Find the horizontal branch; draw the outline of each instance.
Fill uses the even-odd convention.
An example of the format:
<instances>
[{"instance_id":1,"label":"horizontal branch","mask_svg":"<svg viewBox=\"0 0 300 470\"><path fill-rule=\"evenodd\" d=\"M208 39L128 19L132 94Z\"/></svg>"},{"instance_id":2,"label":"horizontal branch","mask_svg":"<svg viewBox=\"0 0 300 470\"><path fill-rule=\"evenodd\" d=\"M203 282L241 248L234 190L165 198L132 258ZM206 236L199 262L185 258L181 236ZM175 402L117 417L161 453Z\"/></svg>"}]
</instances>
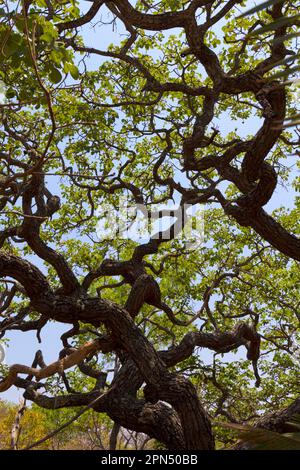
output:
<instances>
[{"instance_id":1,"label":"horizontal branch","mask_svg":"<svg viewBox=\"0 0 300 470\"><path fill-rule=\"evenodd\" d=\"M169 368L190 357L196 347L207 348L219 353L229 352L243 345L248 349L248 359L258 358L259 354L260 337L253 327L245 323L239 323L232 332L216 333L192 332L186 334L179 345L173 347L166 351L161 351L159 354Z\"/></svg>"},{"instance_id":2,"label":"horizontal branch","mask_svg":"<svg viewBox=\"0 0 300 470\"><path fill-rule=\"evenodd\" d=\"M34 377L39 380L52 376L56 373L62 374L63 371L76 365L80 363L89 355L99 350L100 346L98 340L93 340L95 341L88 342L69 355L61 359L60 359L45 367L40 369L19 364L15 364L10 367L8 374L2 382L0 382L0 392L3 392L9 389L15 382L19 374L27 374Z\"/></svg>"}]
</instances>

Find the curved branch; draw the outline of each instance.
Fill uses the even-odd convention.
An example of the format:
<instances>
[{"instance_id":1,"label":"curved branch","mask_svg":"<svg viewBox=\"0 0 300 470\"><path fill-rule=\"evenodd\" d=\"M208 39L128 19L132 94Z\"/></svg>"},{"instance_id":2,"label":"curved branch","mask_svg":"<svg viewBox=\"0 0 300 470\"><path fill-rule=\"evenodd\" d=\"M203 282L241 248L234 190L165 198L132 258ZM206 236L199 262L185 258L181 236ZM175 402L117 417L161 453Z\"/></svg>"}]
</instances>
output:
<instances>
[{"instance_id":1,"label":"curved branch","mask_svg":"<svg viewBox=\"0 0 300 470\"><path fill-rule=\"evenodd\" d=\"M50 287L48 283L46 278L38 268L29 262L18 257L10 253L0 250L0 276L7 276L11 277L19 282L24 288L26 292L30 298L34 298L40 295L44 295L50 291Z\"/></svg>"},{"instance_id":2,"label":"curved branch","mask_svg":"<svg viewBox=\"0 0 300 470\"><path fill-rule=\"evenodd\" d=\"M39 380L49 377L57 373L62 374L63 371L76 365L80 363L90 354L95 352L100 349L99 340L95 340L85 344L69 355L41 369L37 369L33 367L17 364L10 366L8 374L5 379L0 382L0 392L3 392L9 389L15 382L19 374L26 374L33 376Z\"/></svg>"},{"instance_id":3,"label":"curved branch","mask_svg":"<svg viewBox=\"0 0 300 470\"><path fill-rule=\"evenodd\" d=\"M258 359L259 355L260 337L253 327L245 323L239 323L232 332L216 333L192 332L186 334L179 345L173 347L166 351L160 351L159 354L168 367L172 367L191 356L195 348L198 347L207 348L219 353L229 352L243 345L247 348L248 354L248 359Z\"/></svg>"}]
</instances>

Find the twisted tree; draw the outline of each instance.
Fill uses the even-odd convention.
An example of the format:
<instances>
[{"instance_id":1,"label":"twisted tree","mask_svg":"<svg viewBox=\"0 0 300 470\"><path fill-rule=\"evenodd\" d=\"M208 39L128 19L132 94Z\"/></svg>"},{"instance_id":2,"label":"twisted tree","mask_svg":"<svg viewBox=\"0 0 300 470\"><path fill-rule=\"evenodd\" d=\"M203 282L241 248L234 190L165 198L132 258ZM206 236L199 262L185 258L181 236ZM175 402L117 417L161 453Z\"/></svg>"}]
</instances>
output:
<instances>
[{"instance_id":1,"label":"twisted tree","mask_svg":"<svg viewBox=\"0 0 300 470\"><path fill-rule=\"evenodd\" d=\"M18 2L1 0L0 55L0 76L3 83L0 136L0 193L1 227L0 238L1 313L0 332L2 337L11 330L36 331L40 342L49 321L71 325L61 337L62 347L57 361L47 366L39 350L31 365L16 364L3 371L0 392L14 386L23 388L25 398L47 409L85 406L93 402L94 412L105 412L117 425L149 435L170 449L214 449L212 419L217 417L237 423L250 421L270 412L261 422L268 428L274 412L298 402L297 364L293 360L293 336L299 327L298 294L300 247L297 222L298 199L290 209L265 210L280 204L274 193L283 184L292 185L295 150L299 143L297 128L291 133L283 128L286 112L294 112L294 88L275 75L286 66L286 58L295 54L295 31L299 25L297 6L293 1L270 2L269 8L242 18L248 2L239 0L139 1L132 5L128 0L94 1L23 0ZM104 202L115 208L121 195L149 211L173 199L179 204L167 239L162 228L143 241L104 236L97 239L96 226L105 215ZM177 223L187 205L206 204L205 242L195 250L190 249L178 236ZM231 442L229 431L220 430L219 441ZM79 384L67 370L74 367L81 380ZM267 28L277 20L277 29ZM212 351L210 362L204 350ZM61 387L53 381L58 376ZM289 22L279 20L288 15Z\"/></svg>"}]
</instances>

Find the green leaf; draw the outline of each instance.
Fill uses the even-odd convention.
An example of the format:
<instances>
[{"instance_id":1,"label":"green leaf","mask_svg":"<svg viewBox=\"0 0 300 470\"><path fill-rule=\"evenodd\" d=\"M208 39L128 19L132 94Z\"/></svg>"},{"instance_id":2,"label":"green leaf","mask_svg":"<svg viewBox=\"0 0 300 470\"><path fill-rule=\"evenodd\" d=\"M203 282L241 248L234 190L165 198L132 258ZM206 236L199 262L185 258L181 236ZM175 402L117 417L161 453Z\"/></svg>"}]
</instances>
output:
<instances>
[{"instance_id":1,"label":"green leaf","mask_svg":"<svg viewBox=\"0 0 300 470\"><path fill-rule=\"evenodd\" d=\"M11 99L16 96L16 91L14 89L10 88L5 92L7 93L5 93L7 98L10 99Z\"/></svg>"},{"instance_id":2,"label":"green leaf","mask_svg":"<svg viewBox=\"0 0 300 470\"><path fill-rule=\"evenodd\" d=\"M76 80L79 78L79 72L78 67L73 64L69 64L69 71L73 79Z\"/></svg>"},{"instance_id":3,"label":"green leaf","mask_svg":"<svg viewBox=\"0 0 300 470\"><path fill-rule=\"evenodd\" d=\"M50 81L55 84L59 83L62 79L62 75L60 71L56 68L53 67L50 72L49 77Z\"/></svg>"},{"instance_id":4,"label":"green leaf","mask_svg":"<svg viewBox=\"0 0 300 470\"><path fill-rule=\"evenodd\" d=\"M36 0L36 4L41 7L47 8L47 4L45 0Z\"/></svg>"},{"instance_id":5,"label":"green leaf","mask_svg":"<svg viewBox=\"0 0 300 470\"><path fill-rule=\"evenodd\" d=\"M14 52L18 51L19 47L19 42L20 38L18 35L14 34L10 34L6 42L5 41L4 54L6 57L11 56Z\"/></svg>"},{"instance_id":6,"label":"green leaf","mask_svg":"<svg viewBox=\"0 0 300 470\"><path fill-rule=\"evenodd\" d=\"M50 32L47 32L43 33L40 37L40 39L46 42L51 43L53 40L53 36Z\"/></svg>"}]
</instances>

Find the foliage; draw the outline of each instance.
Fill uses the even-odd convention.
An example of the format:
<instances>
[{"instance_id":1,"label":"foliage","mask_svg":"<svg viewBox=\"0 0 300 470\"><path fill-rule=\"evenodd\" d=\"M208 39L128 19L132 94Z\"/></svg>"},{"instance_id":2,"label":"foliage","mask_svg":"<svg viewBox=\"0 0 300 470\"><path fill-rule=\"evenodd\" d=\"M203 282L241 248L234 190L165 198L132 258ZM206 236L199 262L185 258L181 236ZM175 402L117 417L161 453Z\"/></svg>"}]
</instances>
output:
<instances>
[{"instance_id":1,"label":"foliage","mask_svg":"<svg viewBox=\"0 0 300 470\"><path fill-rule=\"evenodd\" d=\"M113 424L106 415L97 413L90 411L63 431L37 446L36 449L43 450L47 449L56 450L62 450L66 449L71 450L81 449L86 450L102 450L109 449L109 442ZM75 413L74 409L63 410L59 412L51 410L44 410L34 405L26 407L25 412L21 419L20 434L18 442L18 449L22 449L43 438L53 432L63 423L72 417ZM0 401L0 449L9 449L11 444L11 433L18 409L18 405L12 403ZM131 449L147 448L151 448L145 442L145 436L141 435L137 436L122 429L120 429L117 445L117 449Z\"/></svg>"},{"instance_id":2,"label":"foliage","mask_svg":"<svg viewBox=\"0 0 300 470\"><path fill-rule=\"evenodd\" d=\"M43 413L37 409L28 409L22 419L22 425L20 437L18 444L19 448L27 447L31 442L42 438L47 432L47 426L43 418ZM0 401L0 449L10 449L11 433L12 428L18 408L15 404ZM49 443L44 443L41 447L41 449L47 449L51 448Z\"/></svg>"}]
</instances>

